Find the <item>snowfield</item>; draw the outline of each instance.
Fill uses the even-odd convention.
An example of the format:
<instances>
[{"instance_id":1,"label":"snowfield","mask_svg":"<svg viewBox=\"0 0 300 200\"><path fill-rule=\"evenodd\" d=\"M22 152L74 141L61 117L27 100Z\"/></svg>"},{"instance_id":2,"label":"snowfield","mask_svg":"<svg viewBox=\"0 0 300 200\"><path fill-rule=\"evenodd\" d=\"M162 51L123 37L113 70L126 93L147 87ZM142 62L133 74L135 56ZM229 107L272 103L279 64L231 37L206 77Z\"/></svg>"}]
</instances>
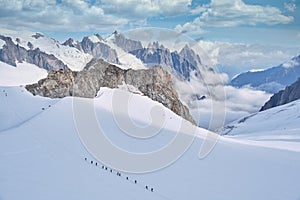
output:
<instances>
[{"instance_id":1,"label":"snowfield","mask_svg":"<svg viewBox=\"0 0 300 200\"><path fill-rule=\"evenodd\" d=\"M35 83L39 80L47 77L47 71L35 65L24 62L25 63L17 63L17 66L12 66L0 61L0 85L3 86L14 86L25 85Z\"/></svg>"},{"instance_id":2,"label":"snowfield","mask_svg":"<svg viewBox=\"0 0 300 200\"><path fill-rule=\"evenodd\" d=\"M44 98L31 95L22 87L6 87L0 86L1 111L0 136L0 199L42 199L46 200L63 199L157 199L171 200L192 199L198 200L203 199L210 200L217 199L227 200L237 199L248 200L300 199L300 159L299 140L294 141L295 149L280 148L285 145L284 140L260 140L258 144L251 144L238 137L232 138L219 137L219 141L211 153L203 159L198 158L200 148L207 134L213 134L204 129L196 128L196 136L190 148L174 163L162 169L150 173L134 174L121 172L121 176L117 176L118 171L96 160L86 149L79 138L74 120L73 98L55 99ZM94 109L100 126L110 140L116 145L123 149L133 152L149 152L154 151L168 144L176 134L186 134L192 125L187 122L187 129L177 133L182 119L158 103L137 94L133 94L129 103L129 114L134 122L142 126L151 123L149 112L153 106L158 106L164 109L165 123L160 133L146 140L137 139L124 134L115 123L112 108L113 93L119 90L102 88L94 101ZM263 146L275 141L277 145ZM300 108L299 101L293 109ZM120 105L127 103L120 100ZM7 123L11 118L13 123ZM250 132L244 129L245 134ZM252 128L247 130L257 131Z\"/></svg>"}]
</instances>

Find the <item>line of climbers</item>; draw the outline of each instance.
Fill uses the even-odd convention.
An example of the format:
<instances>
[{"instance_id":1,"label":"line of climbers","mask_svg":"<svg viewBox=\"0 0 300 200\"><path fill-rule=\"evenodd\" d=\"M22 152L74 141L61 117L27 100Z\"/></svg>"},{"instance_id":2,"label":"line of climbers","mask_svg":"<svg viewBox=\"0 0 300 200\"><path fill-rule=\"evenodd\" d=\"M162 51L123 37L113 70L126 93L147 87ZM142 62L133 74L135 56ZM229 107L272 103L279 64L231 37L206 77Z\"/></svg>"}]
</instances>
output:
<instances>
[{"instance_id":1,"label":"line of climbers","mask_svg":"<svg viewBox=\"0 0 300 200\"><path fill-rule=\"evenodd\" d=\"M113 174L113 169L110 169L107 167L103 165L101 167L102 169L107 171L109 170L111 174L112 172ZM154 189L149 187L150 186L147 185L146 184L145 189L152 191L150 192L154 192ZM96 168L99 164L98 163L93 161L92 159L90 162L90 164L95 164ZM121 173L117 171L116 170L116 175L121 177ZM136 180L132 181L136 184L139 182ZM130 177L126 176L126 180L129 180L129 178ZM89 161L88 160L85 156L85 161Z\"/></svg>"}]
</instances>

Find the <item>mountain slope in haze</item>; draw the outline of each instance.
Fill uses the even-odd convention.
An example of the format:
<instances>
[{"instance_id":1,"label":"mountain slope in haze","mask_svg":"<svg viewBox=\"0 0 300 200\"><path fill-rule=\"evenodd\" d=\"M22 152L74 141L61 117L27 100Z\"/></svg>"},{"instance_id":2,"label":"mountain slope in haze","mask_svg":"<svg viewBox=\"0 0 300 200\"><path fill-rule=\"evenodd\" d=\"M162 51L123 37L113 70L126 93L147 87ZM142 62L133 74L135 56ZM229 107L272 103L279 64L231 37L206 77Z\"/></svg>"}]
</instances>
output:
<instances>
[{"instance_id":1,"label":"mountain slope in haze","mask_svg":"<svg viewBox=\"0 0 300 200\"><path fill-rule=\"evenodd\" d=\"M105 199L169 199L176 200L188 198L192 200L207 199L217 199L228 200L237 199L250 200L254 198L258 200L275 199L299 199L300 176L298 172L300 167L299 150L299 142L295 141L292 149L284 149L285 144L291 144L285 140L277 141L267 140L254 143L237 138L233 139L220 137L219 141L209 156L204 159L198 159L199 150L208 131L200 128L196 128L196 136L190 148L174 163L160 170L150 173L134 174L121 172L121 176L117 176L117 170L95 159L82 144L77 132L73 112L73 99L69 97L60 100L47 109L42 110L42 105L35 101L48 101L48 98L35 97L19 87L0 87L0 91L6 88L7 96L0 92L0 100L8 103L11 110L3 109L4 104L0 104L2 115L8 118L14 113L25 121L18 126L0 133L0 175L0 194L2 199L42 199L46 200L61 199L72 199L76 200L100 198ZM129 108L130 115L136 123L149 124L151 120L148 115L154 106L159 106L165 110L165 123L159 134L147 140L142 140L125 135L115 122L112 107L112 97L116 89L101 88L100 95L94 99L95 111L99 124L106 136L117 146L130 152L152 152L165 146L178 134L189 134L191 124L188 122L186 129L178 131L182 122L181 118L160 104L140 95L133 95ZM42 112L30 119L25 114L29 109L24 103L40 105ZM102 165L108 166L108 170L102 169ZM153 193L145 187L154 188ZM127 102L119 101L122 106ZM262 145L272 145L274 147L266 147ZM145 112L139 112L145 108ZM133 181L137 179L137 185Z\"/></svg>"},{"instance_id":2,"label":"mountain slope in haze","mask_svg":"<svg viewBox=\"0 0 300 200\"><path fill-rule=\"evenodd\" d=\"M242 87L248 85L254 88L265 91L271 93L275 93L296 81L300 75L300 55L293 58L288 62L282 64L276 67L271 68L261 71L248 72L240 74L233 79L230 84L236 87Z\"/></svg>"},{"instance_id":3,"label":"mountain slope in haze","mask_svg":"<svg viewBox=\"0 0 300 200\"><path fill-rule=\"evenodd\" d=\"M272 96L269 101L266 102L264 106L259 110L262 111L278 106L300 99L300 78L298 78L298 80L294 83L292 85L288 86L283 90L280 91Z\"/></svg>"}]
</instances>

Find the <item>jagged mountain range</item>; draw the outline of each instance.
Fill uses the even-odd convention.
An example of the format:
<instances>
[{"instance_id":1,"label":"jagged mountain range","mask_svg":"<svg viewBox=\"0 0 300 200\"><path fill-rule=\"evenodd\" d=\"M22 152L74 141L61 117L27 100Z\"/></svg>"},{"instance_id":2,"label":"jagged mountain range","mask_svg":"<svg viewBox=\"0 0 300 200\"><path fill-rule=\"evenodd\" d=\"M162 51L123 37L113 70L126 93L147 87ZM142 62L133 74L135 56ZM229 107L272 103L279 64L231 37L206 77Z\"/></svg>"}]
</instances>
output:
<instances>
[{"instance_id":1,"label":"jagged mountain range","mask_svg":"<svg viewBox=\"0 0 300 200\"><path fill-rule=\"evenodd\" d=\"M143 47L141 42L126 38L125 36L115 31L112 35L105 39L98 34L85 37L80 41L76 41L71 38L61 44L59 42L40 33L33 33L29 32L25 34L21 34L13 32L7 31L1 31L0 43L2 44L0 55L0 60L11 65L15 66L16 62L27 62L36 65L49 71L61 69L70 69L80 71L93 58L100 58L114 64L124 65L126 61L130 63L130 68L137 66L151 67L155 65L160 65L166 68L170 72L185 80L190 80L192 75L201 78L203 73L214 72L213 68L203 65L199 56L187 45L182 48L179 52L170 50L157 42L149 43L148 47Z\"/></svg>"},{"instance_id":2,"label":"jagged mountain range","mask_svg":"<svg viewBox=\"0 0 300 200\"><path fill-rule=\"evenodd\" d=\"M48 37L40 33L27 32L25 31L20 33L20 32L2 29L1 28L0 34L1 36L0 41L1 61L14 66L19 62L26 62L35 65L48 71L56 70L61 69L70 69L80 71L93 57L92 55L82 52L75 48L68 47L59 43L57 40Z\"/></svg>"},{"instance_id":3,"label":"jagged mountain range","mask_svg":"<svg viewBox=\"0 0 300 200\"><path fill-rule=\"evenodd\" d=\"M283 89L297 80L300 75L300 55L293 58L289 61L278 66L274 67L261 71L250 71L240 74L233 79L230 84L236 87L242 87L248 85L254 88L265 91L271 93L275 93Z\"/></svg>"},{"instance_id":4,"label":"jagged mountain range","mask_svg":"<svg viewBox=\"0 0 300 200\"><path fill-rule=\"evenodd\" d=\"M43 52L38 48L34 48L33 44L29 41L27 44L28 49L26 49L18 44L19 43L15 44L12 40L12 38L0 35L0 39L4 41L5 43L0 51L0 60L10 65L15 66L16 66L16 62L21 62L25 61L29 63L34 64L49 71L61 69L65 69L64 70L68 69L67 65L66 65L60 60L53 55L51 53L50 55L44 52ZM38 36L34 35L32 35L36 37Z\"/></svg>"},{"instance_id":5,"label":"jagged mountain range","mask_svg":"<svg viewBox=\"0 0 300 200\"><path fill-rule=\"evenodd\" d=\"M8 30L1 30L0 47L0 61L16 66L15 62L27 62L35 65L48 71L62 69L69 69L77 71L81 71L92 58L101 58L113 64L117 64L126 68L140 69L160 65L164 67L171 73L181 79L190 81L191 78L197 78L203 83L207 73L217 74L212 66L207 66L202 63L200 57L193 49L186 45L179 51L172 51L157 42L152 42L144 48L141 42L127 38L116 31L105 39L98 34L84 37L80 42L70 38L62 44L56 40L39 33L26 32L22 34Z\"/></svg>"},{"instance_id":6,"label":"jagged mountain range","mask_svg":"<svg viewBox=\"0 0 300 200\"><path fill-rule=\"evenodd\" d=\"M134 55L138 58L144 63L151 67L151 66L159 64L160 65L165 66L171 70L174 70L178 75L182 77L186 80L190 80L192 72L197 76L201 74L199 68L202 64L200 58L195 52L186 45L180 52L176 51L172 52L167 48L157 42L154 42L149 44L147 48L140 48L129 52Z\"/></svg>"}]
</instances>

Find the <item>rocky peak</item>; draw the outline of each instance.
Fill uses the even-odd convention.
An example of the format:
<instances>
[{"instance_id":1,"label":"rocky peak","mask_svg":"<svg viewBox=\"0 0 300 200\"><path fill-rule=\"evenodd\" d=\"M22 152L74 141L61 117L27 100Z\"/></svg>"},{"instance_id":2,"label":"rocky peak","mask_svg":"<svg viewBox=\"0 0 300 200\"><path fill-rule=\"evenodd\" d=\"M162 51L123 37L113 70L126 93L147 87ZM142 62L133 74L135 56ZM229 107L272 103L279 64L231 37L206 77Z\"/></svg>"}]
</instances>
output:
<instances>
[{"instance_id":1,"label":"rocky peak","mask_svg":"<svg viewBox=\"0 0 300 200\"><path fill-rule=\"evenodd\" d=\"M143 47L141 42L139 41L134 40L126 38L125 36L121 34L116 31L115 31L110 38L111 39L112 39L115 44L119 47L123 49L124 51L129 52L139 49L142 49Z\"/></svg>"},{"instance_id":2,"label":"rocky peak","mask_svg":"<svg viewBox=\"0 0 300 200\"><path fill-rule=\"evenodd\" d=\"M200 55L198 55L186 44L181 50L179 54L182 58L186 59L193 67L194 70L195 68L196 70L197 66L201 65L201 60L199 56Z\"/></svg>"},{"instance_id":3,"label":"rocky peak","mask_svg":"<svg viewBox=\"0 0 300 200\"><path fill-rule=\"evenodd\" d=\"M41 37L43 37L45 36L41 33L35 33L35 34L31 36L36 39L37 39Z\"/></svg>"},{"instance_id":4,"label":"rocky peak","mask_svg":"<svg viewBox=\"0 0 300 200\"><path fill-rule=\"evenodd\" d=\"M82 49L83 52L91 55L95 58L101 58L113 63L119 64L118 56L117 55L116 51L106 44L102 42L100 42L104 39L98 37L95 35L93 36L97 38L94 40L93 40L89 37L84 37L80 44L80 50Z\"/></svg>"},{"instance_id":5,"label":"rocky peak","mask_svg":"<svg viewBox=\"0 0 300 200\"><path fill-rule=\"evenodd\" d=\"M153 100L161 103L166 107L194 124L196 123L191 116L187 107L183 105L179 98L177 93L173 86L171 75L160 66L156 66L149 69L137 70L127 69L129 70L124 70L114 65L108 63L101 59L92 59L81 72L74 72L70 70L62 71L64 70L50 72L46 78L39 81L38 83L26 86L26 89L35 95L37 95L54 98L60 98L68 96L74 96L90 98L94 98L101 87L117 88L123 84L131 85L138 89L139 91Z\"/></svg>"},{"instance_id":6,"label":"rocky peak","mask_svg":"<svg viewBox=\"0 0 300 200\"><path fill-rule=\"evenodd\" d=\"M104 40L101 36L101 34L100 36L98 33L97 33L93 35L99 39L99 41L104 41Z\"/></svg>"},{"instance_id":7,"label":"rocky peak","mask_svg":"<svg viewBox=\"0 0 300 200\"><path fill-rule=\"evenodd\" d=\"M74 44L76 43L73 38L70 38L66 40L62 45L73 47L75 47Z\"/></svg>"},{"instance_id":8,"label":"rocky peak","mask_svg":"<svg viewBox=\"0 0 300 200\"><path fill-rule=\"evenodd\" d=\"M147 48L150 49L158 49L159 48L159 44L156 40L156 43L155 41L153 42L148 44Z\"/></svg>"}]
</instances>

